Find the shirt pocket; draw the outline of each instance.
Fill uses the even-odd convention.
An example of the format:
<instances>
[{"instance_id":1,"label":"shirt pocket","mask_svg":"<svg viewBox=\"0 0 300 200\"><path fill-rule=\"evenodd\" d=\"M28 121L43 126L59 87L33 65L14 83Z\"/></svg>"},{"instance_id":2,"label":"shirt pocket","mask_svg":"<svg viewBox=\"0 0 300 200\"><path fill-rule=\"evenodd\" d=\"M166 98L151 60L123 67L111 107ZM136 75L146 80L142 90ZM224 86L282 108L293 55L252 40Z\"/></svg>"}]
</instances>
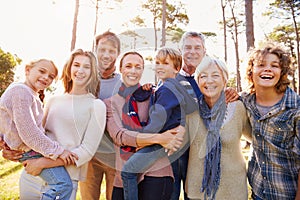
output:
<instances>
[{"instance_id":1,"label":"shirt pocket","mask_svg":"<svg viewBox=\"0 0 300 200\"><path fill-rule=\"evenodd\" d=\"M271 120L270 119L269 125L266 130L266 135L267 139L271 141L272 143L278 147L286 149L286 148L290 148L293 146L293 142L295 134L294 131L292 123L287 119L279 118L275 118Z\"/></svg>"}]
</instances>

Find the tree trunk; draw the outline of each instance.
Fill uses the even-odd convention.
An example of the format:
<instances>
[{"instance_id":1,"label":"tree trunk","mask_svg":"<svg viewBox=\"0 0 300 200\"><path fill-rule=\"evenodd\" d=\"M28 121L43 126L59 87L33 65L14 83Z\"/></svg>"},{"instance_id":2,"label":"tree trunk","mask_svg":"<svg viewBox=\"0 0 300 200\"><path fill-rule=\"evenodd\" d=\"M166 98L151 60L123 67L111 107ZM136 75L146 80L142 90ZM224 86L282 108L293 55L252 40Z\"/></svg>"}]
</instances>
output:
<instances>
[{"instance_id":1,"label":"tree trunk","mask_svg":"<svg viewBox=\"0 0 300 200\"><path fill-rule=\"evenodd\" d=\"M78 15L79 11L79 0L76 0L75 9L74 17L73 22L72 38L71 45L71 49L69 50L73 51L75 47L76 41L77 24Z\"/></svg>"},{"instance_id":2,"label":"tree trunk","mask_svg":"<svg viewBox=\"0 0 300 200\"><path fill-rule=\"evenodd\" d=\"M96 8L95 17L94 32L94 38L96 35L97 31L98 17L99 5L99 1L101 0L96 0ZM95 51L96 49L95 39L93 39L93 43L92 50Z\"/></svg>"},{"instance_id":3,"label":"tree trunk","mask_svg":"<svg viewBox=\"0 0 300 200\"><path fill-rule=\"evenodd\" d=\"M241 92L242 91L241 82L240 69L239 60L238 39L238 29L237 20L235 16L233 7L231 5L231 10L232 16L234 23L234 33L231 34L233 34L233 38L235 47L236 61L236 69L237 85L237 92Z\"/></svg>"},{"instance_id":4,"label":"tree trunk","mask_svg":"<svg viewBox=\"0 0 300 200\"><path fill-rule=\"evenodd\" d=\"M246 33L247 47L247 51L252 47L254 47L254 40L255 42L254 33L253 16L253 0L245 0L245 7L246 25Z\"/></svg>"},{"instance_id":5,"label":"tree trunk","mask_svg":"<svg viewBox=\"0 0 300 200\"><path fill-rule=\"evenodd\" d=\"M224 59L226 63L227 61L227 32L226 23L225 10L226 4L225 6L223 0L221 0L222 13L223 21L223 26L224 42Z\"/></svg>"},{"instance_id":6,"label":"tree trunk","mask_svg":"<svg viewBox=\"0 0 300 200\"><path fill-rule=\"evenodd\" d=\"M299 43L300 41L298 28L295 13L294 7L291 5L292 16L295 30L296 36L296 50L297 56L298 72L298 94L300 94L300 56Z\"/></svg>"},{"instance_id":7,"label":"tree trunk","mask_svg":"<svg viewBox=\"0 0 300 200\"><path fill-rule=\"evenodd\" d=\"M166 3L167 0L162 0L162 40L161 47L164 47L166 43L166 5L167 1Z\"/></svg>"},{"instance_id":8,"label":"tree trunk","mask_svg":"<svg viewBox=\"0 0 300 200\"><path fill-rule=\"evenodd\" d=\"M154 27L155 41L155 52L157 49L157 31L156 24L156 20L154 17L153 23Z\"/></svg>"}]
</instances>

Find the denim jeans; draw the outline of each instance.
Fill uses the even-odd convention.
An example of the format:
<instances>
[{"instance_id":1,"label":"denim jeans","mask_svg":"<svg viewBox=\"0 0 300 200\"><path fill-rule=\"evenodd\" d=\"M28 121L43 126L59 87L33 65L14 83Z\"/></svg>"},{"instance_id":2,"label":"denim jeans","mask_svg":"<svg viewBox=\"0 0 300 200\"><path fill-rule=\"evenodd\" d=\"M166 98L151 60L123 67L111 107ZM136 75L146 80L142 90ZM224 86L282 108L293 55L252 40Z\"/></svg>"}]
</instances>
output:
<instances>
[{"instance_id":1,"label":"denim jeans","mask_svg":"<svg viewBox=\"0 0 300 200\"><path fill-rule=\"evenodd\" d=\"M141 181L138 185L138 191L139 189L138 196L139 200L154 200L152 199L159 200L170 200L173 188L173 178L171 177L157 177L145 176L143 181ZM123 188L115 187L113 189L112 200L124 200L124 193Z\"/></svg>"},{"instance_id":2,"label":"denim jeans","mask_svg":"<svg viewBox=\"0 0 300 200\"><path fill-rule=\"evenodd\" d=\"M137 177L138 173L141 173L145 171L153 164L159 159L167 155L164 149L161 145L150 145L152 146L148 146L141 149L135 153L127 160L122 169L121 175L123 183L124 191L124 199L127 200L138 200L138 190Z\"/></svg>"},{"instance_id":3,"label":"denim jeans","mask_svg":"<svg viewBox=\"0 0 300 200\"><path fill-rule=\"evenodd\" d=\"M40 174L39 176L48 184L49 188L49 190L48 190L42 194L42 200L49 200L58 199L69 200L71 196L73 190L73 186L72 181L68 173L65 168L66 167L60 166L59 167L47 168L43 169ZM29 159L33 159L37 158L42 157L42 155L31 150L32 151L26 152L25 152L20 160L21 162L26 160Z\"/></svg>"},{"instance_id":4,"label":"denim jeans","mask_svg":"<svg viewBox=\"0 0 300 200\"><path fill-rule=\"evenodd\" d=\"M189 153L189 147L180 157L172 162L172 167L175 180L174 184L173 191L171 198L171 200L179 200L181 188L181 181L183 182L184 194L184 200L188 200L190 198L188 198L184 188L186 180L188 163ZM174 156L176 156L175 153Z\"/></svg>"}]
</instances>

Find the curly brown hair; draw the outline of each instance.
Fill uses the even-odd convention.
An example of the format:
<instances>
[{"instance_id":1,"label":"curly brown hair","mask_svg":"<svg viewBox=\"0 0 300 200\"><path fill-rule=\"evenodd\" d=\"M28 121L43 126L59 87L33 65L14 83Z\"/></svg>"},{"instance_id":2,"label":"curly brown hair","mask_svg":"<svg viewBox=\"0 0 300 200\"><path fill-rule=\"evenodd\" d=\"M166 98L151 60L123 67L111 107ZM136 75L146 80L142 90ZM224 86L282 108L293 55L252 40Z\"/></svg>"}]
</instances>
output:
<instances>
[{"instance_id":1,"label":"curly brown hair","mask_svg":"<svg viewBox=\"0 0 300 200\"><path fill-rule=\"evenodd\" d=\"M248 61L246 71L246 78L249 84L249 87L250 93L255 93L255 89L253 81L253 73L254 62L257 61L262 62L260 61L264 60L267 54L272 54L276 55L279 59L280 69L281 67L281 73L280 78L278 82L275 86L276 92L280 93L284 92L290 83L288 76L291 70L291 59L289 53L288 53L278 44L273 42L269 42L265 44L260 48L253 48L249 50L248 55Z\"/></svg>"}]
</instances>

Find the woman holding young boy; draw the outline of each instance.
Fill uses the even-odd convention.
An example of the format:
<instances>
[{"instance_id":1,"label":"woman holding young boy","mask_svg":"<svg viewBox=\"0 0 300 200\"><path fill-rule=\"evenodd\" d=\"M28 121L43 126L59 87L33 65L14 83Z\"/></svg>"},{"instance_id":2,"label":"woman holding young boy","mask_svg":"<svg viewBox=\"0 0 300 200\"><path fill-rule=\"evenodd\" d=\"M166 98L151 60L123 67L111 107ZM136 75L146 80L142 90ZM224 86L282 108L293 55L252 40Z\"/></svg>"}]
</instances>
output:
<instances>
[{"instance_id":1,"label":"woman holding young boy","mask_svg":"<svg viewBox=\"0 0 300 200\"><path fill-rule=\"evenodd\" d=\"M141 125L131 123L132 120L138 118L140 122L147 122L148 118L148 114L149 96L135 102L136 115L129 118L123 111L124 105L130 103L128 101L135 90L140 86L139 84L144 68L144 61L142 56L136 52L127 52L122 57L120 61L120 71L122 75L123 83L119 91L119 93L108 99L105 102L107 106L107 129L116 145L116 174L112 198L115 200L124 199L123 190L123 186L120 172L124 164L129 153L124 150L121 146L126 146L142 148L142 147L155 144L159 144L166 148L174 150L181 144L182 138L178 135L174 135L170 130L160 134L146 133L139 132ZM173 174L169 159L166 156L159 159L148 169L139 176L138 177L138 191L139 199L143 200L156 198L157 199L169 199L173 188Z\"/></svg>"}]
</instances>

